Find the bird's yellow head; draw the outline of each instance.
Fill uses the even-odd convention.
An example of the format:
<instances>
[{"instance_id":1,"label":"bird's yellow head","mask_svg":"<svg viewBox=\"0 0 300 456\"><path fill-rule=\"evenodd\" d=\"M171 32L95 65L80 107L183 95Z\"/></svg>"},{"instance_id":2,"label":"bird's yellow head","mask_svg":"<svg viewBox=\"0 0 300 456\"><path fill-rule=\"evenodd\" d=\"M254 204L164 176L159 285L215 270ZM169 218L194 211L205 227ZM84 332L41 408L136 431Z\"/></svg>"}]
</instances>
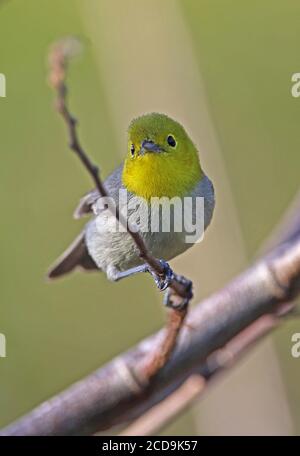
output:
<instances>
[{"instance_id":1,"label":"bird's yellow head","mask_svg":"<svg viewBox=\"0 0 300 456\"><path fill-rule=\"evenodd\" d=\"M175 196L183 196L193 189L203 175L197 150L182 126L164 114L152 113L142 116L132 121L128 130L128 153L125 161L122 178L124 184L127 189L135 194L148 200L152 197L160 197L165 196L171 198Z\"/></svg>"}]
</instances>

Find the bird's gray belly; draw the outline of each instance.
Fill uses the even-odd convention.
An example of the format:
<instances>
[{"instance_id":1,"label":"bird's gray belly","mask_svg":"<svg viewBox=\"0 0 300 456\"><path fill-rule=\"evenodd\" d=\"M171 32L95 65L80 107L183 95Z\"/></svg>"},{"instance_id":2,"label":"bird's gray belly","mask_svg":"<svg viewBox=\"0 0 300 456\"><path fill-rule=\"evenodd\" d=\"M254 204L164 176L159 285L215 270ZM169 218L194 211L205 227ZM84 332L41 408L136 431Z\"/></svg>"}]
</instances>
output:
<instances>
[{"instance_id":1,"label":"bird's gray belly","mask_svg":"<svg viewBox=\"0 0 300 456\"><path fill-rule=\"evenodd\" d=\"M99 268L106 271L108 267L115 267L121 271L141 264L138 250L131 237L127 232L121 232L117 228L115 216L105 209L97 215L94 219L90 221L86 228L86 242L89 253ZM189 237L191 233L185 223L183 209L174 213L174 208L171 204L169 212L161 212L159 220L156 224L151 223L151 217L154 212L148 211L149 216L148 219L143 217L145 210L142 206L138 209L140 212L131 211L130 220L138 220L141 224L138 224L140 233L148 249L155 257L169 260L182 253L194 244L196 238L193 243ZM209 179L205 176L188 196L189 199L187 204L191 204L192 221L195 225L200 216L204 215L203 226L203 230L207 227L211 219L214 207L214 194L212 185ZM204 214L197 213L197 206L194 200L199 196L204 198ZM182 218L181 223L181 230L178 224L178 217Z\"/></svg>"},{"instance_id":2,"label":"bird's gray belly","mask_svg":"<svg viewBox=\"0 0 300 456\"><path fill-rule=\"evenodd\" d=\"M126 232L120 232L108 229L107 230L99 229L99 220L94 219L88 224L86 232L86 242L89 253L92 257L100 269L105 270L110 266L114 266L123 271L143 263L139 257L139 252L130 235ZM140 231L140 234L144 241L148 250L156 257L169 260L183 252L193 245L185 243L183 233L167 232L148 232Z\"/></svg>"}]
</instances>

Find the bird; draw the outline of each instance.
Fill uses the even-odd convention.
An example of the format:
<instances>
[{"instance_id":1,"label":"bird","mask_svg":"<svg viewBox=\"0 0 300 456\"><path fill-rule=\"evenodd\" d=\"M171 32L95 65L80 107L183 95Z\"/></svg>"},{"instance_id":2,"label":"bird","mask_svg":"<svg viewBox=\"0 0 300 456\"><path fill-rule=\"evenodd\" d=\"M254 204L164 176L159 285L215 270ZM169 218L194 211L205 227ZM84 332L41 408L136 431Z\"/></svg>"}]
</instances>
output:
<instances>
[{"instance_id":1,"label":"bird","mask_svg":"<svg viewBox=\"0 0 300 456\"><path fill-rule=\"evenodd\" d=\"M181 254L197 242L202 233L198 233L193 242L187 242L187 236L191 234L191 229L198 221L204 230L210 225L215 205L215 196L213 183L202 169L197 148L182 125L165 114L153 112L142 115L132 120L128 128L128 136L127 153L123 162L104 180L104 186L111 200L103 199L96 188L84 195L74 213L75 219L90 215L90 219L81 232L65 252L61 255L48 272L49 279L54 279L70 272L77 268L85 270L99 270L104 272L109 280L116 281L140 272L152 272L140 257L138 249L129 233L123 229L117 229L115 215L111 209L114 204L118 206L121 212L126 208L128 220L134 220L133 226L137 227L149 252L161 261L167 276L170 271L168 261ZM165 203L171 202L169 209L161 212L158 210L163 199ZM161 278L156 277L157 286L164 290L168 284L161 282ZM189 212L192 219L188 228L184 222ZM198 197L203 205L194 204ZM185 201L189 210L185 212ZM154 215L160 219L154 222Z\"/></svg>"}]
</instances>

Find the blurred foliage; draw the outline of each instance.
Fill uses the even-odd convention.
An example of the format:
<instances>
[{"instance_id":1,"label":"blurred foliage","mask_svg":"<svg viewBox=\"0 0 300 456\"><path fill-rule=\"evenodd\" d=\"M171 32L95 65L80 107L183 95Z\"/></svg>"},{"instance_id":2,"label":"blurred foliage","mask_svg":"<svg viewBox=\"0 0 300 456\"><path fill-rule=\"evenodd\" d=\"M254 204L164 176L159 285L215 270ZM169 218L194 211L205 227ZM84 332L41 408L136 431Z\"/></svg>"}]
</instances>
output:
<instances>
[{"instance_id":1,"label":"blurred foliage","mask_svg":"<svg viewBox=\"0 0 300 456\"><path fill-rule=\"evenodd\" d=\"M116 138L111 112L108 105L109 93L96 69L92 43L82 17L81 1L38 0L12 1L2 3L0 10L0 71L7 77L7 98L0 99L1 153L0 179L1 227L1 257L0 270L1 292L0 329L7 337L7 358L0 360L0 425L5 424L97 367L118 353L161 326L163 320L158 293L146 277L134 278L119 284L111 284L100 274L83 275L78 273L52 285L45 282L44 278L48 265L68 244L77 233L83 223L72 221L71 215L79 197L90 188L90 180L67 148L65 131L52 107L53 95L46 83L46 53L51 42L65 35L75 34L85 42L85 52L73 66L70 77L72 110L80 117L80 134L87 149L100 164L104 175L120 162L122 154L118 149L120 135ZM194 55L203 77L210 109L214 120L234 195L248 252L252 255L280 217L299 186L300 145L299 126L300 101L291 97L291 75L300 70L298 43L300 4L294 0L240 2L236 0L180 0L178 5L191 35ZM290 357L290 336L300 328L298 323L292 323L275 336L298 434L300 430L300 395L296 379L299 374L300 362ZM138 71L139 61L146 56L136 56L134 71ZM186 422L178 429L187 433L190 425ZM129 27L134 26L128 18L123 17Z\"/></svg>"}]
</instances>

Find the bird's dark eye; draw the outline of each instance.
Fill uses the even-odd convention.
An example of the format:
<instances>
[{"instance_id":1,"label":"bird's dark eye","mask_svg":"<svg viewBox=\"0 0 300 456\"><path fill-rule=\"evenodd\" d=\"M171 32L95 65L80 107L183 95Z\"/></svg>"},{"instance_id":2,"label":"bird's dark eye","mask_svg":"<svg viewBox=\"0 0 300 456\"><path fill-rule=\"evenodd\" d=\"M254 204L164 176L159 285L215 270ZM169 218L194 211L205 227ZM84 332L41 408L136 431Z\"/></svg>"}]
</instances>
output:
<instances>
[{"instance_id":1,"label":"bird's dark eye","mask_svg":"<svg viewBox=\"0 0 300 456\"><path fill-rule=\"evenodd\" d=\"M135 151L135 147L134 144L131 144L130 151L132 156L134 156Z\"/></svg>"},{"instance_id":2,"label":"bird's dark eye","mask_svg":"<svg viewBox=\"0 0 300 456\"><path fill-rule=\"evenodd\" d=\"M167 138L167 140L168 144L172 147L175 147L176 146L176 142L173 136L171 135L170 134Z\"/></svg>"}]
</instances>

